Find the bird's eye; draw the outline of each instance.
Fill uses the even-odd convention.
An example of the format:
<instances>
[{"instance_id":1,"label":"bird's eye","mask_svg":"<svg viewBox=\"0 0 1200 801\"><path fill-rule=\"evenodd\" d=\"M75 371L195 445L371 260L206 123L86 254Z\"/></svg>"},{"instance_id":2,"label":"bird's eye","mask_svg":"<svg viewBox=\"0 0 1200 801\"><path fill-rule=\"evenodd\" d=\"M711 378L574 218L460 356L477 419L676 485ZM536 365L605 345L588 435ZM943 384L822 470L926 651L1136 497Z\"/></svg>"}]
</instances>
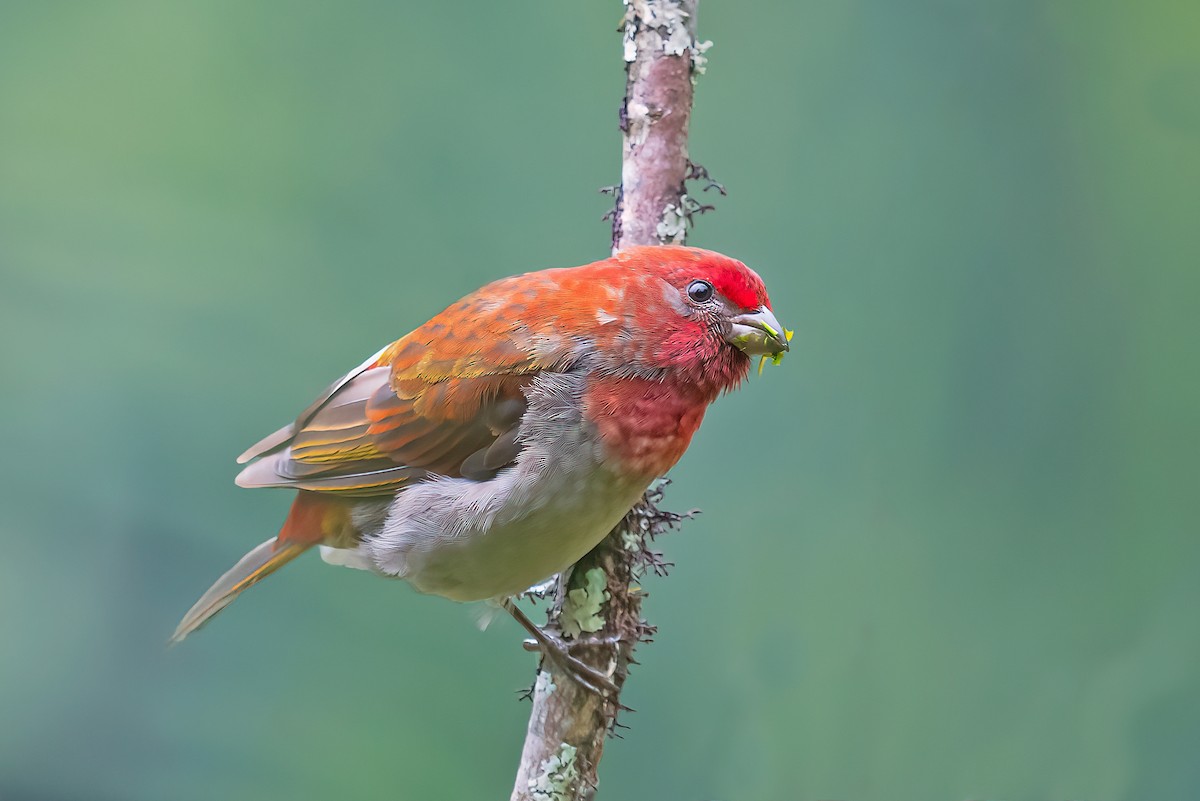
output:
<instances>
[{"instance_id":1,"label":"bird's eye","mask_svg":"<svg viewBox=\"0 0 1200 801\"><path fill-rule=\"evenodd\" d=\"M687 293L690 299L696 303L702 303L706 302L712 298L714 291L712 284L703 280L695 280L690 283L687 289Z\"/></svg>"}]
</instances>

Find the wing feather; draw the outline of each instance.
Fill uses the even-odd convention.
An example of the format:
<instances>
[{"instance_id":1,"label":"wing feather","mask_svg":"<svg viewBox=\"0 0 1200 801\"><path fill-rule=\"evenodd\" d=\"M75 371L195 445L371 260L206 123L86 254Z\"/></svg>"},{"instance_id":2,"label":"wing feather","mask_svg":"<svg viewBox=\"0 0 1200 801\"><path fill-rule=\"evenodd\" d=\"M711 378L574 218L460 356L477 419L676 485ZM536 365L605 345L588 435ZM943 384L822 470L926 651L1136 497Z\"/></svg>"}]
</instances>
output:
<instances>
[{"instance_id":1,"label":"wing feather","mask_svg":"<svg viewBox=\"0 0 1200 801\"><path fill-rule=\"evenodd\" d=\"M278 450L288 444L299 429L320 409L344 388L367 370L378 366L379 361L389 349L385 348L374 355L330 385L316 400L297 417L296 421L274 432L253 445L237 458L237 463L244 464L253 459Z\"/></svg>"},{"instance_id":2,"label":"wing feather","mask_svg":"<svg viewBox=\"0 0 1200 801\"><path fill-rule=\"evenodd\" d=\"M509 322L498 299L508 291L503 280L459 302L420 328L376 354L335 382L292 423L257 443L239 458L239 463L253 460L238 477L237 484L250 487L283 487L360 496L385 495L435 474L484 480L514 461L522 448L516 434L527 404L523 390L540 371L568 369L575 342L565 336L556 351L553 337L543 333L534 340L523 326Z\"/></svg>"}]
</instances>

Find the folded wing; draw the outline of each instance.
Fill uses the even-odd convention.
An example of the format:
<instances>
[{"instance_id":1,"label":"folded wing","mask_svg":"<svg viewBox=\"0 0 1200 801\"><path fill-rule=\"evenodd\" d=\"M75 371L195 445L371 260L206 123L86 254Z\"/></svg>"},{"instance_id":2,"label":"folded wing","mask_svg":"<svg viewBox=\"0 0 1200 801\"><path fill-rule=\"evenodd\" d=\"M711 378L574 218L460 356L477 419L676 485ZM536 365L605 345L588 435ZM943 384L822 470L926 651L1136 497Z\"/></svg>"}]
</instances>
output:
<instances>
[{"instance_id":1,"label":"folded wing","mask_svg":"<svg viewBox=\"0 0 1200 801\"><path fill-rule=\"evenodd\" d=\"M538 357L520 344L523 332L505 324L500 306L488 296L466 299L387 348L337 381L290 425L265 438L242 455L240 462L252 461L236 479L243 487L283 487L355 497L383 496L434 474L485 480L516 459L522 447L516 434L527 405L523 389L542 369L568 369L570 360L546 345L546 337L538 338Z\"/></svg>"}]
</instances>

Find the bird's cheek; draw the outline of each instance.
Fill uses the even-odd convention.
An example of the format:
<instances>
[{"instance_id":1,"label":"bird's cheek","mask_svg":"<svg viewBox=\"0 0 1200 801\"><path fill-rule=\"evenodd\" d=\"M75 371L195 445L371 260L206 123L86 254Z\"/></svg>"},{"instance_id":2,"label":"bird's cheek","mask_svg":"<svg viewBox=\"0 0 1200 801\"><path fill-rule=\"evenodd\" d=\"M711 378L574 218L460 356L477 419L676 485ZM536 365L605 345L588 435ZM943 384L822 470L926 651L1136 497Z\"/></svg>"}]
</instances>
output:
<instances>
[{"instance_id":1,"label":"bird's cheek","mask_svg":"<svg viewBox=\"0 0 1200 801\"><path fill-rule=\"evenodd\" d=\"M689 365L712 357L724 343L720 336L716 335L708 323L701 321L689 321L677 327L663 338L658 349L662 362L668 365Z\"/></svg>"}]
</instances>

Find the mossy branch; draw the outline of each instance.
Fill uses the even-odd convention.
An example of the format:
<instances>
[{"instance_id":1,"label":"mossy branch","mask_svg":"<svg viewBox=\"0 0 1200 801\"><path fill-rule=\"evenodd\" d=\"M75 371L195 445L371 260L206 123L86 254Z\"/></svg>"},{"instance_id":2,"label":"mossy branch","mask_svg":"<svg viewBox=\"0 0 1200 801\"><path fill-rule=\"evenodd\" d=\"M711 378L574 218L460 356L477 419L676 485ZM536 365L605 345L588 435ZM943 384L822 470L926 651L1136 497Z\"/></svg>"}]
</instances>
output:
<instances>
[{"instance_id":1,"label":"mossy branch","mask_svg":"<svg viewBox=\"0 0 1200 801\"><path fill-rule=\"evenodd\" d=\"M683 243L697 204L687 198L685 182L698 176L688 156L687 142L695 76L704 71L706 43L696 42L695 29L698 0L625 0L622 50L627 74L626 90L619 117L623 136L621 185L616 189L612 239L613 252L635 245ZM560 582L546 629L575 643L572 653L611 677L618 688L624 686L637 644L648 640L654 629L641 618L641 593L635 582L647 570L664 573L666 562L648 546L653 535L678 523L681 517L658 510L662 487L650 491L607 538L575 566L566 584ZM598 785L598 769L606 737L619 726L617 716L622 707L618 698L604 698L582 687L550 660L543 660L531 695L532 710L512 796L513 801L573 801L594 798Z\"/></svg>"}]
</instances>

